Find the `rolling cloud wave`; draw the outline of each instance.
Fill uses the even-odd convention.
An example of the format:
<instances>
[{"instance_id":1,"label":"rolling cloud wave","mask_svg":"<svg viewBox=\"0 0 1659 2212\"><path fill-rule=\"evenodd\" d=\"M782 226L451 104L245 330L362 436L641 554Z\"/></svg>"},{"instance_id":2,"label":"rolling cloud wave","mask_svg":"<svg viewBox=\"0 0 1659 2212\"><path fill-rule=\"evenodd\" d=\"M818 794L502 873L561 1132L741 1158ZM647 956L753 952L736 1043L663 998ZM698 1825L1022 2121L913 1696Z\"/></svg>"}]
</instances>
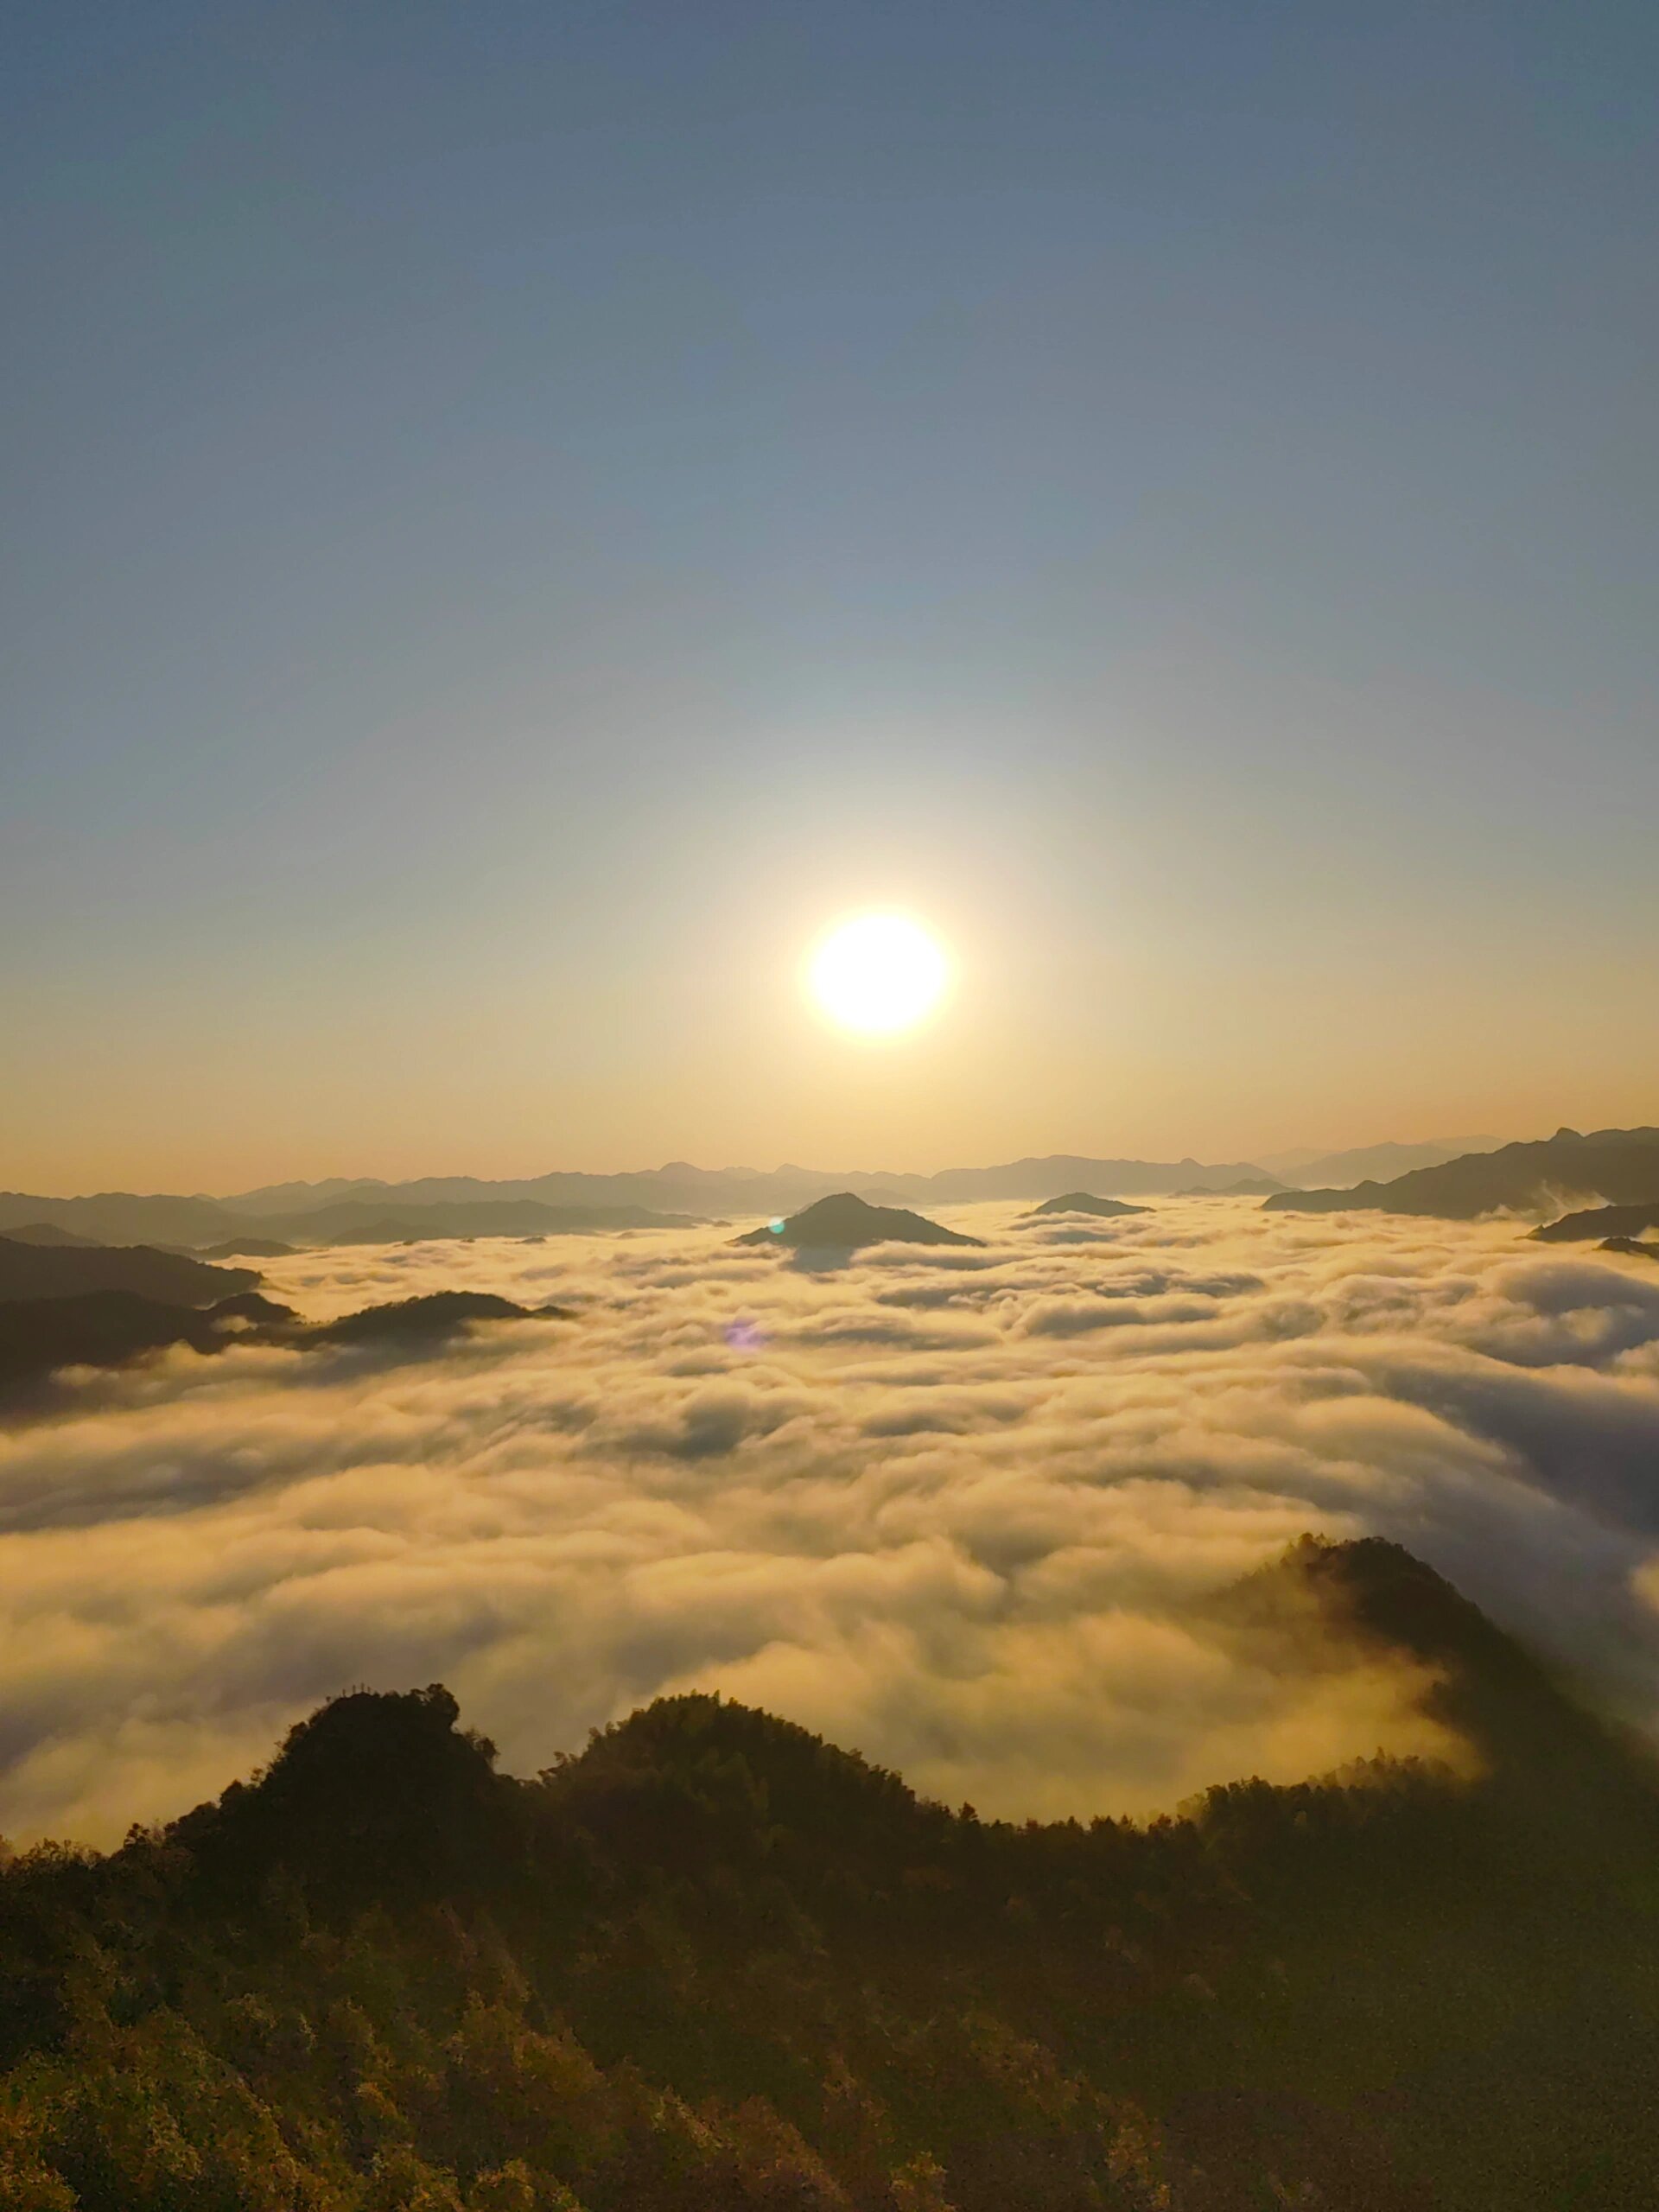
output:
<instances>
[{"instance_id":1,"label":"rolling cloud wave","mask_svg":"<svg viewBox=\"0 0 1659 2212\"><path fill-rule=\"evenodd\" d=\"M1022 1224L1007 1208L950 1213L984 1250L877 1249L840 1268L734 1249L715 1231L322 1253L271 1266L266 1287L315 1318L442 1287L574 1306L574 1322L497 1326L423 1357L239 1346L212 1360L185 1353L70 1384L52 1415L0 1430L0 1829L111 1839L133 1818L168 1817L260 1759L287 1722L341 1687L445 1680L523 1772L658 1691L709 1687L769 1706L900 1769L918 1788L1013 1816L1150 1811L1237 1773L1289 1779L1378 1749L1456 1754L1417 1706L1422 1683L1395 1665L1310 1637L1291 1653L1245 1646L1206 1615L1208 1595L1307 1529L1397 1537L1644 1723L1659 1681L1659 1277L1641 1261L1539 1254L1507 1226L1268 1214L1241 1202L1193 1199L1115 1223Z\"/></svg>"}]
</instances>

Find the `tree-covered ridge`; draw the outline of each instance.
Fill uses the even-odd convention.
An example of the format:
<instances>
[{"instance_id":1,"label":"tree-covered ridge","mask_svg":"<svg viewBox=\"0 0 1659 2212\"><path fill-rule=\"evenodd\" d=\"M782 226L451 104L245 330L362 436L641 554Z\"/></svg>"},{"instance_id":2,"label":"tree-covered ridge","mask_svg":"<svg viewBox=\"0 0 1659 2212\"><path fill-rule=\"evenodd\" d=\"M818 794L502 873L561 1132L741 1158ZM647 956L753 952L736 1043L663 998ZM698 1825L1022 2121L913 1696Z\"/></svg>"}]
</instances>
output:
<instances>
[{"instance_id":1,"label":"tree-covered ridge","mask_svg":"<svg viewBox=\"0 0 1659 2212\"><path fill-rule=\"evenodd\" d=\"M1529 1657L1408 1554L1365 1544L1303 1548L1234 1594L1246 1615L1310 1592L1365 1637L1433 1662L1442 1712L1475 1741L1478 1781L1389 1763L1290 1789L1249 1781L1213 1790L1177 1820L1012 1826L918 1800L899 1778L770 1715L699 1695L658 1700L531 1782L505 1778L444 1689L342 1697L293 1730L263 1776L105 1858L51 1847L20 1857L0 1878L0 2204L25 2212L1149 2212L1651 2206L1659 2168L1652 2055L1659 2047L1659 1806L1643 1764L1580 1713Z\"/></svg>"}]
</instances>

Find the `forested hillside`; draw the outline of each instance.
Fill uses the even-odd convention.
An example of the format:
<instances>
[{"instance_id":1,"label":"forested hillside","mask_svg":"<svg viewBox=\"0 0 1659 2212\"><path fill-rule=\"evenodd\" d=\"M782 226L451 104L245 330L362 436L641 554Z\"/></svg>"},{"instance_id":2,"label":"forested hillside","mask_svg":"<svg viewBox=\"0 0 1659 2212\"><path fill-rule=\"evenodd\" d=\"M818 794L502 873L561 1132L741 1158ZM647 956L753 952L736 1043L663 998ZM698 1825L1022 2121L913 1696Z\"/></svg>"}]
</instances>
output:
<instances>
[{"instance_id":1,"label":"forested hillside","mask_svg":"<svg viewBox=\"0 0 1659 2212\"><path fill-rule=\"evenodd\" d=\"M767 1714L699 1696L659 1700L534 1781L506 1779L443 1689L340 1698L293 1730L263 1776L106 1858L48 1847L17 1858L0 1880L0 2200L16 2212L1259 2212L1287 2206L1378 2212L1651 2206L1659 2190L1659 1809L1643 1760L1584 1716L1528 1657L1427 1568L1389 1545L1300 1546L1229 1601L1258 1612L1294 1586L1440 1670L1437 1707L1480 1751L1479 1780L1380 1762L1321 1784L1222 1786L1175 1820L1012 1827L917 1800L899 1779Z\"/></svg>"}]
</instances>

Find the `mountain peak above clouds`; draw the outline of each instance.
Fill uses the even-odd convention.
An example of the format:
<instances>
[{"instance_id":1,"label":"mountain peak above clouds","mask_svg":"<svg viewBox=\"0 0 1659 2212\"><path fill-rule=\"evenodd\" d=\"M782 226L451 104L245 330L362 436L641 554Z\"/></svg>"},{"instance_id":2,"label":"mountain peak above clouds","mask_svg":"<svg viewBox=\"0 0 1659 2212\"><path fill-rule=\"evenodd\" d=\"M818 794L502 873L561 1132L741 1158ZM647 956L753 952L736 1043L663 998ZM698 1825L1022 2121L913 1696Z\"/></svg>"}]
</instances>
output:
<instances>
[{"instance_id":1,"label":"mountain peak above clouds","mask_svg":"<svg viewBox=\"0 0 1659 2212\"><path fill-rule=\"evenodd\" d=\"M1032 1209L1027 1217L1032 1219L1070 1214L1078 1214L1109 1218L1149 1214L1153 1209L1109 1198L1101 1197L1085 1191L1071 1191L1045 1201Z\"/></svg>"},{"instance_id":2,"label":"mountain peak above clouds","mask_svg":"<svg viewBox=\"0 0 1659 2212\"><path fill-rule=\"evenodd\" d=\"M1643 1127L1581 1134L1564 1129L1548 1140L1510 1143L1489 1153L1471 1154L1382 1182L1365 1181L1353 1188L1305 1189L1275 1194L1264 1202L1268 1210L1310 1211L1365 1211L1470 1220L1489 1213L1554 1211L1593 1202L1627 1205L1659 1199L1659 1128Z\"/></svg>"},{"instance_id":3,"label":"mountain peak above clouds","mask_svg":"<svg viewBox=\"0 0 1659 2212\"><path fill-rule=\"evenodd\" d=\"M849 1191L822 1198L787 1220L760 1227L732 1241L737 1244L753 1246L779 1244L802 1249L852 1249L882 1243L977 1247L982 1240L956 1232L908 1210L874 1206Z\"/></svg>"}]
</instances>

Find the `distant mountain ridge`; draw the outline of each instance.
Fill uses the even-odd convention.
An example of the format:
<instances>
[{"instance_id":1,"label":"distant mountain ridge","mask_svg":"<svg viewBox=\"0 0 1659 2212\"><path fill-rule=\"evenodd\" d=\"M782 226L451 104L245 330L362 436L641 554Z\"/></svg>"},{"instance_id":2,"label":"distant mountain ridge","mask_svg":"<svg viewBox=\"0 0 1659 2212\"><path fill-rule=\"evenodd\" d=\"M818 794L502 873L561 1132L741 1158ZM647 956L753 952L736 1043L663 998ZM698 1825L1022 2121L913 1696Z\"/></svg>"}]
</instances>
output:
<instances>
[{"instance_id":1,"label":"distant mountain ridge","mask_svg":"<svg viewBox=\"0 0 1659 2212\"><path fill-rule=\"evenodd\" d=\"M677 1160L658 1168L601 1174L559 1170L535 1178L490 1181L471 1177L428 1177L398 1184L367 1179L308 1185L285 1184L232 1194L220 1202L227 1211L263 1223L347 1200L374 1202L390 1214L410 1205L527 1201L582 1208L626 1205L696 1215L786 1213L842 1190L852 1190L871 1204L943 1204L1044 1199L1077 1188L1117 1196L1166 1193L1189 1185L1217 1189L1264 1172L1249 1160L1205 1164L1189 1157L1175 1162L1048 1154L982 1167L957 1167L930 1173L854 1169L820 1170L787 1162L769 1172L740 1166L710 1169Z\"/></svg>"},{"instance_id":2,"label":"distant mountain ridge","mask_svg":"<svg viewBox=\"0 0 1659 2212\"><path fill-rule=\"evenodd\" d=\"M1659 1128L1645 1127L1588 1133L1561 1128L1548 1140L1506 1145L1491 1153L1472 1154L1403 1175L1386 1184L1365 1182L1351 1189L1314 1189L1282 1192L1263 1201L1267 1210L1314 1211L1362 1210L1468 1220L1491 1212L1554 1211L1593 1200L1624 1207L1659 1199Z\"/></svg>"},{"instance_id":3,"label":"distant mountain ridge","mask_svg":"<svg viewBox=\"0 0 1659 2212\"><path fill-rule=\"evenodd\" d=\"M140 1246L108 1248L15 1242L0 1236L0 1306L11 1302L118 1292L180 1306L200 1308L215 1305L228 1296L254 1289L260 1279L257 1270L208 1265L193 1257Z\"/></svg>"},{"instance_id":4,"label":"distant mountain ridge","mask_svg":"<svg viewBox=\"0 0 1659 2212\"><path fill-rule=\"evenodd\" d=\"M1497 1150L1504 1141L1496 1136L1478 1135L1410 1142L1386 1141L1323 1154L1306 1148L1263 1155L1262 1166L1285 1184L1299 1187L1351 1186L1363 1180L1389 1181L1411 1172L1459 1158Z\"/></svg>"},{"instance_id":5,"label":"distant mountain ridge","mask_svg":"<svg viewBox=\"0 0 1659 2212\"><path fill-rule=\"evenodd\" d=\"M360 1239L363 1226L379 1222L400 1224L397 1236L551 1233L635 1226L682 1226L696 1218L785 1215L848 1188L873 1204L941 1205L982 1201L1035 1201L1081 1187L1123 1197L1171 1192L1187 1186L1217 1189L1263 1173L1249 1160L1206 1165L1189 1157L1172 1163L1053 1155L928 1174L813 1169L790 1163L766 1172L741 1166L707 1170L684 1161L609 1175L560 1170L534 1178L491 1180L469 1176L428 1177L397 1183L369 1177L266 1185L226 1197L115 1192L67 1198L0 1192L0 1236L25 1224L58 1227L107 1244L220 1245L250 1234L298 1243ZM406 1224L415 1209L510 1206L551 1208L562 1219L475 1220L474 1226Z\"/></svg>"},{"instance_id":6,"label":"distant mountain ridge","mask_svg":"<svg viewBox=\"0 0 1659 2212\"><path fill-rule=\"evenodd\" d=\"M475 1324L507 1320L570 1319L571 1309L550 1304L531 1308L494 1294L467 1291L439 1292L360 1309L322 1325L308 1325L295 1309L250 1291L223 1297L210 1305L175 1303L124 1288L91 1288L73 1294L9 1300L0 1305L0 1402L8 1389L38 1387L65 1368L115 1368L144 1354L182 1344L207 1356L247 1341L306 1351L321 1346L401 1345L411 1352L430 1351Z\"/></svg>"},{"instance_id":7,"label":"distant mountain ridge","mask_svg":"<svg viewBox=\"0 0 1659 2212\"><path fill-rule=\"evenodd\" d=\"M245 1213L203 1197L114 1193L67 1198L0 1192L0 1234L36 1243L73 1242L106 1248L143 1246L226 1254L241 1248L255 1256L281 1256L272 1246L416 1241L459 1236L596 1232L626 1228L677 1228L695 1225L696 1213L663 1213L629 1201L554 1205L536 1199L490 1194L505 1186L476 1185L482 1196L410 1204L392 1190L370 1185L365 1198L346 1198L293 1212Z\"/></svg>"},{"instance_id":8,"label":"distant mountain ridge","mask_svg":"<svg viewBox=\"0 0 1659 2212\"><path fill-rule=\"evenodd\" d=\"M1659 1194L1649 1202L1622 1205L1605 1205L1574 1212L1532 1230L1531 1236L1541 1242L1592 1242L1612 1238L1632 1239L1659 1227Z\"/></svg>"},{"instance_id":9,"label":"distant mountain ridge","mask_svg":"<svg viewBox=\"0 0 1659 2212\"><path fill-rule=\"evenodd\" d=\"M105 1246L179 1244L196 1246L226 1239L245 1225L218 1201L198 1195L146 1194L105 1192L78 1197L55 1198L0 1191L0 1236L16 1228L51 1226L67 1230Z\"/></svg>"},{"instance_id":10,"label":"distant mountain ridge","mask_svg":"<svg viewBox=\"0 0 1659 2212\"><path fill-rule=\"evenodd\" d=\"M434 1236L551 1234L629 1227L671 1227L715 1217L787 1216L840 1191L851 1191L869 1204L922 1208L984 1202L1035 1204L1078 1189L1119 1198L1262 1189L1293 1173L1287 1163L1304 1155L1280 1153L1260 1161L1162 1161L1057 1154L922 1173L882 1170L820 1170L790 1162L766 1172L740 1166L713 1169L676 1160L657 1168L604 1173L563 1170L518 1179L436 1175L401 1181L349 1177L264 1185L223 1197L111 1192L68 1198L0 1192L0 1236L26 1226L56 1228L107 1243L142 1243L200 1247L255 1236L301 1244L363 1240L365 1229L385 1227L386 1242ZM1482 1137L1450 1159L1443 1140L1421 1145L1388 1143L1306 1159L1295 1178L1317 1185L1273 1195L1269 1204L1313 1211L1356 1207L1441 1211L1443 1189L1505 1189L1518 1182L1539 1198L1484 1197L1472 1211L1538 1204L1548 1188L1567 1198L1642 1199L1653 1195L1641 1170L1631 1191L1584 1179L1584 1159L1560 1154L1548 1164L1555 1181L1531 1171L1512 1173L1517 1156L1538 1154L1539 1146L1496 1146ZM1596 1148L1595 1167L1616 1175L1613 1141L1659 1141L1652 1131L1604 1131L1586 1138L1565 1130L1547 1143ZM1458 1169L1440 1183L1413 1180ZM1498 1161L1497 1169L1465 1165Z\"/></svg>"},{"instance_id":11,"label":"distant mountain ridge","mask_svg":"<svg viewBox=\"0 0 1659 2212\"><path fill-rule=\"evenodd\" d=\"M1176 1197L1239 1196L1263 1197L1282 1192L1290 1187L1275 1177L1265 1174L1243 1177L1230 1185L1213 1186L1199 1184L1187 1185L1175 1193Z\"/></svg>"},{"instance_id":12,"label":"distant mountain ridge","mask_svg":"<svg viewBox=\"0 0 1659 2212\"><path fill-rule=\"evenodd\" d=\"M631 1228L683 1228L697 1225L695 1215L663 1213L634 1204L563 1208L529 1199L482 1199L403 1206L385 1200L341 1198L312 1211L275 1217L292 1241L308 1243L385 1243L457 1237L583 1233Z\"/></svg>"}]
</instances>

